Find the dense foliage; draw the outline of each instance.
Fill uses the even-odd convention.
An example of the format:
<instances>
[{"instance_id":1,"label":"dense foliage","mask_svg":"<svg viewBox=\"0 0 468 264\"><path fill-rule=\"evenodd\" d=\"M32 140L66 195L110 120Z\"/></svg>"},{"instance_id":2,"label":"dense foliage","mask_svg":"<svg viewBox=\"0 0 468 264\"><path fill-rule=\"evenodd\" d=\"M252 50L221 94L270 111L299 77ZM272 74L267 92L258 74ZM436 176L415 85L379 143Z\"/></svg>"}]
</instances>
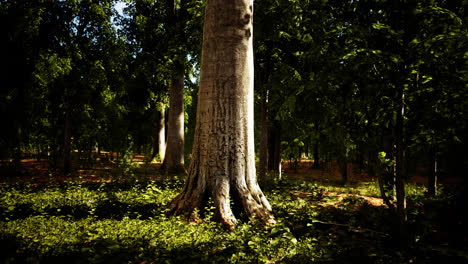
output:
<instances>
[{"instance_id":1,"label":"dense foliage","mask_svg":"<svg viewBox=\"0 0 468 264\"><path fill-rule=\"evenodd\" d=\"M466 47L468 42L465 12L467 1L278 1L269 0L256 3L255 33L257 113L264 104L270 120L270 131L283 127L280 139L285 159L297 159L302 155L317 156L317 160L344 159L370 162L377 151L392 156L391 144L400 137L411 167L417 163L429 164L435 156L443 173L458 174L467 166L464 152L467 130L467 96ZM177 16L182 22L174 24L168 12L172 1L78 1L37 1L31 2L3 1L0 10L2 41L7 46L2 51L1 71L0 112L5 118L0 143L2 156L19 159L22 151L48 155L57 166L63 166L70 150L89 151L100 149L122 153L135 152L150 153L155 146L155 129L159 120L158 110L167 107L167 91L171 80L183 65L186 73L187 137L191 137L195 121L191 90L196 93L204 2L199 0L176 2ZM400 132L396 116L403 106L405 112ZM191 140L187 140L187 152L190 153Z\"/></svg>"}]
</instances>

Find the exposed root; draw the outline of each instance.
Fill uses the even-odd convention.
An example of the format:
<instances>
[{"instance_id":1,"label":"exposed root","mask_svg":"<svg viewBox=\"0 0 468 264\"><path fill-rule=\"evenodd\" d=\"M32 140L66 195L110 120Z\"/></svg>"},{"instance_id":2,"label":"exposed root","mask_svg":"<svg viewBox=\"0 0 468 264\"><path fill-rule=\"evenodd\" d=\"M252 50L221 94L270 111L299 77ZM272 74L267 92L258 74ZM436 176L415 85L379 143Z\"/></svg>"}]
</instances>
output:
<instances>
[{"instance_id":1,"label":"exposed root","mask_svg":"<svg viewBox=\"0 0 468 264\"><path fill-rule=\"evenodd\" d=\"M174 216L181 215L185 216L188 221L193 222L198 222L197 219L204 216L205 211L208 204L208 199L205 197L210 197L214 203L214 216L213 220L222 224L222 226L228 230L233 230L238 222L236 217L240 217L239 212L247 219L254 222L259 223L265 228L269 228L276 223L269 206L262 203L263 199L254 199L252 195L248 192L244 190L243 195L236 195L232 197L233 201L233 207L231 209L230 197L224 193L218 192L211 193L206 191L198 192L196 196L192 191L192 195L187 195L186 190L185 190L168 204L169 210L167 214ZM233 214L233 208L237 210L234 210L237 215ZM233 193L240 193L237 191ZM212 193L208 196L206 195Z\"/></svg>"}]
</instances>

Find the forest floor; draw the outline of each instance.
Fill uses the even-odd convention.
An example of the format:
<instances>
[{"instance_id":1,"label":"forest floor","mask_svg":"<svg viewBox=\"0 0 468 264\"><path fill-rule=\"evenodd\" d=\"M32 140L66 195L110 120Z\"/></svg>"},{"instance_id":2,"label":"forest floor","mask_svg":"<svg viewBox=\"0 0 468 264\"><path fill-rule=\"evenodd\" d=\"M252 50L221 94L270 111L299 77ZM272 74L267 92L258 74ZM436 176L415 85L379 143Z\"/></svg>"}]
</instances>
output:
<instances>
[{"instance_id":1,"label":"forest floor","mask_svg":"<svg viewBox=\"0 0 468 264\"><path fill-rule=\"evenodd\" d=\"M0 182L5 184L18 183L29 183L35 185L53 182L76 181L101 183L106 182L124 182L129 178L156 181L161 180L160 168L161 162L147 162L144 155L133 155L128 163L124 166L120 165L115 153L104 153L91 162L87 159L80 159L80 154L76 152L72 154L72 172L68 175L64 175L60 169L53 169L50 160L44 159L22 159L20 167L2 166L6 162L0 163ZM369 175L366 170L353 163L348 163L348 182L346 186L342 186L342 178L339 166L336 161L322 162L320 168L314 168L314 160L304 158L294 163L287 161L282 161L282 174L289 180L297 183L306 182L311 182L326 186L322 195L335 198L321 204L328 206L338 205L341 200L353 197L359 197L374 206L385 206L379 194L380 190L376 189L377 179ZM407 182L421 187L427 185L427 175L428 168L421 167L414 171ZM453 177L443 179L439 183L445 185L457 184L464 180L460 178ZM296 192L296 197L304 197L310 194Z\"/></svg>"},{"instance_id":2,"label":"forest floor","mask_svg":"<svg viewBox=\"0 0 468 264\"><path fill-rule=\"evenodd\" d=\"M60 169L52 169L51 162L46 159L23 159L19 168L13 168L9 166L0 166L0 184L25 183L36 185L46 184L52 182L78 181L99 183L124 182L129 178L156 181L161 181L160 169L161 162L147 162L144 155L134 155L125 167L120 165L114 154L108 153L102 153L95 161L90 162L86 159L79 159L80 154L75 152L73 156L72 171L69 175L64 175ZM347 186L342 186L342 178L339 166L336 161L322 162L321 168L313 168L314 160L304 158L294 163L283 161L282 166L282 174L290 181L298 183L307 182L318 184L323 187L322 195L329 198L319 203L319 205L330 207L338 207L341 201L352 198L358 198L373 206L386 206L377 188L377 179L371 176L357 165L352 163L348 163L348 182ZM428 168L418 168L407 181L421 188L427 184L426 175ZM451 184L461 182L460 178L450 178L442 180L442 184ZM299 198L305 198L311 194L307 192L293 191L293 195Z\"/></svg>"},{"instance_id":3,"label":"forest floor","mask_svg":"<svg viewBox=\"0 0 468 264\"><path fill-rule=\"evenodd\" d=\"M322 163L322 169L313 169L313 161L304 159L294 165L284 161L282 179L270 177L260 183L272 206L278 224L271 230L260 229L255 225L243 222L231 233L226 233L209 221L194 225L187 225L182 219L165 217L164 211L168 202L179 193L183 183L183 176L162 180L159 172L160 162L147 163L143 155L135 155L124 164L110 159L110 154L103 154L94 162L79 158L78 153L74 153L72 173L66 176L58 169L54 170L47 159L23 159L20 166L13 166L11 162L0 162L0 247L9 249L0 254L0 263L110 263L264 263L468 263L468 212L465 201L467 188L459 184L450 184L460 179L445 179L441 185L441 194L433 198L425 196L424 168L418 169L407 182L408 212L408 225L411 242L408 248L399 247L394 214L382 201L377 181L354 164L348 164L348 184L341 184L341 175L335 162Z\"/></svg>"},{"instance_id":4,"label":"forest floor","mask_svg":"<svg viewBox=\"0 0 468 264\"><path fill-rule=\"evenodd\" d=\"M52 176L54 181L74 180L77 179L93 182L108 182L122 179L122 175L131 170L133 175L140 177L148 177L152 180L157 180L160 174L159 172L160 162L147 162L144 155L133 155L130 161L125 166L119 165L119 161L115 158L111 160L110 152L102 154L94 160L90 162L86 159L80 158L78 153L73 153L72 168L72 172L68 175L63 175L60 169L53 170L49 159L22 159L19 167L10 166L12 163L7 160L0 160L0 182L6 183L23 182L45 182L50 181ZM282 172L292 180L301 181L318 180L325 182L336 183L341 182L342 178L338 164L334 161L322 162L320 168L313 168L314 160L304 158L293 164L288 161L282 161ZM350 184L358 182L375 180L375 178L368 175L366 169L360 168L357 164L349 163L347 168L348 172L348 180ZM428 172L428 168L422 167L418 167L409 177L408 182L425 185L428 182L425 176ZM453 177L451 178L443 178L440 183L445 184L458 183L464 179Z\"/></svg>"}]
</instances>

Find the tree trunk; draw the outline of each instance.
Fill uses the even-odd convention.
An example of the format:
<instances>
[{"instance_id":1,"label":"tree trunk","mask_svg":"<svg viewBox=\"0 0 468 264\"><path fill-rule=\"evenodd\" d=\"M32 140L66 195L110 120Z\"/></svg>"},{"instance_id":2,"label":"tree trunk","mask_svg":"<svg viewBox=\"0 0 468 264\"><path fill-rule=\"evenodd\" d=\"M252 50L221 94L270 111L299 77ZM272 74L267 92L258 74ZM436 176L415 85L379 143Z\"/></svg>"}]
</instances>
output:
<instances>
[{"instance_id":1,"label":"tree trunk","mask_svg":"<svg viewBox=\"0 0 468 264\"><path fill-rule=\"evenodd\" d=\"M21 151L22 135L22 130L23 124L25 120L24 110L25 94L29 86L27 81L22 85L18 85L18 94L15 98L14 110L13 117L14 115L13 124L13 136L12 140L13 146L12 144L13 150L12 148L13 154L13 165L19 168L21 164L22 155ZM27 80L31 78L27 75L23 77ZM12 129L8 125L5 129Z\"/></svg>"},{"instance_id":2,"label":"tree trunk","mask_svg":"<svg viewBox=\"0 0 468 264\"><path fill-rule=\"evenodd\" d=\"M169 110L167 130L167 137L166 146L163 163L161 169L163 175L167 175L186 174L184 163L185 156L184 117L184 95L183 91L184 87L184 69L182 59L185 55L179 52L176 56L181 57L178 59L174 57L176 76L172 81L169 91ZM177 34L181 33L178 23L182 23L182 21L178 21L177 11L176 13L177 0L166 0L167 5L166 10L168 21L168 30Z\"/></svg>"},{"instance_id":3,"label":"tree trunk","mask_svg":"<svg viewBox=\"0 0 468 264\"><path fill-rule=\"evenodd\" d=\"M279 122L278 121L274 121L269 134L268 161L268 169L274 173L281 179L281 126Z\"/></svg>"},{"instance_id":4,"label":"tree trunk","mask_svg":"<svg viewBox=\"0 0 468 264\"><path fill-rule=\"evenodd\" d=\"M429 173L428 178L428 184L427 189L429 197L430 196L436 196L437 192L437 181L438 167L437 162L438 164L437 158L437 154L435 150L431 150L431 158L430 160L431 164Z\"/></svg>"},{"instance_id":5,"label":"tree trunk","mask_svg":"<svg viewBox=\"0 0 468 264\"><path fill-rule=\"evenodd\" d=\"M167 141L163 164L162 165L162 173L165 175L185 174L184 159L184 154L185 150L184 145L184 104L183 99L184 77L185 76L181 75L172 82L169 93L170 106L168 120L168 130Z\"/></svg>"},{"instance_id":6,"label":"tree trunk","mask_svg":"<svg viewBox=\"0 0 468 264\"><path fill-rule=\"evenodd\" d=\"M319 141L317 138L317 140L314 144L313 149L313 154L314 160L313 167L311 168L318 169L320 168L319 149Z\"/></svg>"},{"instance_id":7,"label":"tree trunk","mask_svg":"<svg viewBox=\"0 0 468 264\"><path fill-rule=\"evenodd\" d=\"M71 129L70 110L68 105L66 111L65 115L64 134L63 157L62 155L63 161L63 171L64 175L70 174L71 170Z\"/></svg>"},{"instance_id":8,"label":"tree trunk","mask_svg":"<svg viewBox=\"0 0 468 264\"><path fill-rule=\"evenodd\" d=\"M197 118L192 159L184 189L169 205L171 214L178 215L185 214L189 217L197 217L197 209L203 214L207 201L212 198L215 209L214 219L233 229L237 217L241 216L251 219L260 219L266 222L274 222L269 203L258 185L255 172L253 92L253 63L252 28L253 0L209 0L206 7L203 41L201 74L197 110ZM233 203L233 208L231 208L231 198Z\"/></svg>"},{"instance_id":9,"label":"tree trunk","mask_svg":"<svg viewBox=\"0 0 468 264\"><path fill-rule=\"evenodd\" d=\"M395 165L392 166L394 167L388 167L388 170L385 171L385 174L382 174L382 178L385 182L389 184L391 188L391 198L396 201L396 182ZM395 140L393 134L387 134L382 137L382 143L384 150L384 151L388 157L390 157L395 160Z\"/></svg>"},{"instance_id":10,"label":"tree trunk","mask_svg":"<svg viewBox=\"0 0 468 264\"><path fill-rule=\"evenodd\" d=\"M341 158L340 158L339 162L339 166L341 170L342 181L342 185L346 185L348 182L348 160L347 155L345 152Z\"/></svg>"},{"instance_id":11,"label":"tree trunk","mask_svg":"<svg viewBox=\"0 0 468 264\"><path fill-rule=\"evenodd\" d=\"M13 140L13 163L16 167L20 167L21 163L22 156L21 149L21 145L22 131L20 122L18 121L15 128L15 132Z\"/></svg>"},{"instance_id":12,"label":"tree trunk","mask_svg":"<svg viewBox=\"0 0 468 264\"><path fill-rule=\"evenodd\" d=\"M261 133L259 156L259 175L260 179L265 179L268 168L268 99L267 97L262 101L261 122ZM267 92L266 95L268 94Z\"/></svg>"},{"instance_id":13,"label":"tree trunk","mask_svg":"<svg viewBox=\"0 0 468 264\"><path fill-rule=\"evenodd\" d=\"M377 176L378 180L379 188L381 196L384 202L389 208L394 209L394 205L391 202L388 196L387 196L384 184L384 180L383 175L381 162L378 157L378 154L374 152L374 155L370 158L372 163L371 168L373 176Z\"/></svg>"},{"instance_id":14,"label":"tree trunk","mask_svg":"<svg viewBox=\"0 0 468 264\"><path fill-rule=\"evenodd\" d=\"M406 221L407 223L406 202L405 189L404 176L405 172L404 171L404 145L403 139L404 119L405 109L404 94L401 90L400 101L400 106L397 112L396 118L395 133L395 167L394 172L396 193L397 213L399 223L399 227L400 241L401 246L405 247L409 241L408 240Z\"/></svg>"},{"instance_id":15,"label":"tree trunk","mask_svg":"<svg viewBox=\"0 0 468 264\"><path fill-rule=\"evenodd\" d=\"M164 156L166 149L166 139L165 112L166 112L164 108L162 108L158 113L158 123L156 127L154 143L152 156L151 159L152 161L158 154L160 162L164 160Z\"/></svg>"}]
</instances>

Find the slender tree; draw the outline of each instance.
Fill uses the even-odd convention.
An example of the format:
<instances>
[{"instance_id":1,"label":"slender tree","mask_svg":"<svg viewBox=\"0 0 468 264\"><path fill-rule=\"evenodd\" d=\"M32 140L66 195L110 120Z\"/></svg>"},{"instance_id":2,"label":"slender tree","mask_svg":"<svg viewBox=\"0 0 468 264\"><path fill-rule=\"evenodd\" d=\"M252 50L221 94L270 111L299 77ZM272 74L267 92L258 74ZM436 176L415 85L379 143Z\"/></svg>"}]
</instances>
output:
<instances>
[{"instance_id":1,"label":"slender tree","mask_svg":"<svg viewBox=\"0 0 468 264\"><path fill-rule=\"evenodd\" d=\"M201 75L197 109L197 118L192 159L184 189L169 205L171 214L177 215L186 214L190 217L197 217L197 209L202 213L207 202L211 197L215 208L215 219L232 229L236 222L236 216L243 216L249 219L257 218L269 223L274 222L270 205L258 184L256 179L253 127L253 58L252 35L253 0L209 0L206 5L203 38ZM233 200L233 208L230 207Z\"/></svg>"},{"instance_id":2,"label":"slender tree","mask_svg":"<svg viewBox=\"0 0 468 264\"><path fill-rule=\"evenodd\" d=\"M166 175L185 173L184 160L184 105L183 96L184 78L182 74L181 76L173 80L169 92L169 100L170 106L168 118L168 130L167 141L163 164L162 165L162 173Z\"/></svg>"},{"instance_id":3,"label":"slender tree","mask_svg":"<svg viewBox=\"0 0 468 264\"><path fill-rule=\"evenodd\" d=\"M158 154L160 160L164 160L164 157L166 145L166 141L165 112L166 112L164 106L161 106L161 110L157 110L158 120L157 125L156 125L154 142L152 158L150 159L154 159Z\"/></svg>"},{"instance_id":4,"label":"slender tree","mask_svg":"<svg viewBox=\"0 0 468 264\"><path fill-rule=\"evenodd\" d=\"M162 166L162 173L166 175L171 174L176 174L185 173L184 160L184 146L185 142L184 133L184 73L184 55L177 49L175 56L174 74L170 84L169 95L169 101L168 130L166 149ZM167 25L168 30L176 37L172 39L174 43L177 38L183 35L183 24L186 24L185 20L181 14L186 10L180 10L179 15L176 8L178 0L167 0L167 5L166 9L168 18ZM183 1L179 1L181 6L184 4Z\"/></svg>"}]
</instances>

